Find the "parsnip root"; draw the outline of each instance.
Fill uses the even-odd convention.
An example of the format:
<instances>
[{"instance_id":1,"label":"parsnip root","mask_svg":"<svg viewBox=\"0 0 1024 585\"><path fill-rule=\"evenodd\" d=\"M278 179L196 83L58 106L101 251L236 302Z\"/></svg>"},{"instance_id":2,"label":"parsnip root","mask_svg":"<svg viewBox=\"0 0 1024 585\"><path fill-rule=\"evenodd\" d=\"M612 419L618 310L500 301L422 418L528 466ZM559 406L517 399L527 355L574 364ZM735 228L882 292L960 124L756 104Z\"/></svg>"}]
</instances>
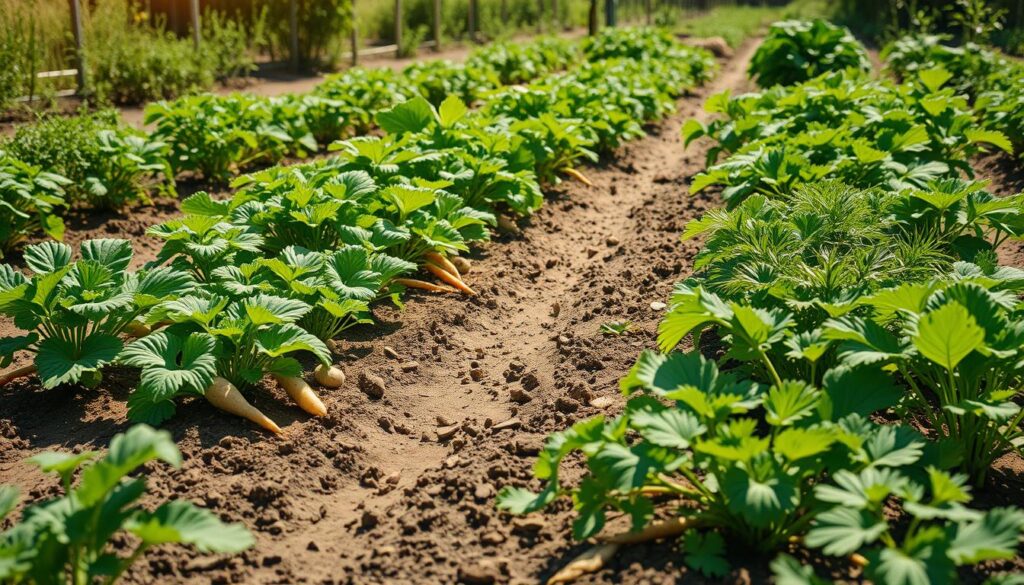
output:
<instances>
[{"instance_id":1,"label":"parsnip root","mask_svg":"<svg viewBox=\"0 0 1024 585\"><path fill-rule=\"evenodd\" d=\"M327 413L327 408L312 388L303 378L277 375L272 376L286 392L299 406L304 411L314 416L325 416Z\"/></svg>"},{"instance_id":2,"label":"parsnip root","mask_svg":"<svg viewBox=\"0 0 1024 585\"><path fill-rule=\"evenodd\" d=\"M587 186L592 187L593 183L584 175L576 169L571 168L567 168L562 171L570 177L582 183Z\"/></svg>"},{"instance_id":3,"label":"parsnip root","mask_svg":"<svg viewBox=\"0 0 1024 585\"><path fill-rule=\"evenodd\" d=\"M430 292L447 293L458 293L456 289L416 279L404 278L396 278L391 282L410 288L425 290Z\"/></svg>"},{"instance_id":4,"label":"parsnip root","mask_svg":"<svg viewBox=\"0 0 1024 585\"><path fill-rule=\"evenodd\" d=\"M28 365L0 374L0 386L5 385L14 380L31 375L37 371L36 365Z\"/></svg>"},{"instance_id":5,"label":"parsnip root","mask_svg":"<svg viewBox=\"0 0 1024 585\"><path fill-rule=\"evenodd\" d=\"M267 430L276 434L281 434L282 432L279 426L260 411L254 407L244 398L239 390L226 379L217 376L204 394L208 401L216 407L229 413L237 415L257 424Z\"/></svg>"},{"instance_id":6,"label":"parsnip root","mask_svg":"<svg viewBox=\"0 0 1024 585\"><path fill-rule=\"evenodd\" d=\"M346 376L343 370L336 366L327 366L323 364L319 364L314 371L314 379L321 385L328 388L338 388L342 386L346 380Z\"/></svg>"},{"instance_id":7,"label":"parsnip root","mask_svg":"<svg viewBox=\"0 0 1024 585\"><path fill-rule=\"evenodd\" d=\"M616 534L603 538L599 538L601 544L596 545L574 559L549 579L547 583L551 585L571 582L585 574L595 572L602 568L610 561L621 546L629 545L678 536L688 528L692 527L693 523L684 518L674 518L666 521L655 522L638 532L628 532Z\"/></svg>"}]
</instances>

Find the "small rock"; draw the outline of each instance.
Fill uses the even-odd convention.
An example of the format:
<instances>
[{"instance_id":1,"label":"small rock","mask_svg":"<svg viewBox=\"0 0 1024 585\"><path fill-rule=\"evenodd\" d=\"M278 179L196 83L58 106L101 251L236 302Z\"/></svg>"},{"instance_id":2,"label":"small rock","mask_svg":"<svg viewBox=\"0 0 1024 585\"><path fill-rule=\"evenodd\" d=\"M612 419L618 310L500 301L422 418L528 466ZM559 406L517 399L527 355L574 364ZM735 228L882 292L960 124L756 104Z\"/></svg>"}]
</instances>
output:
<instances>
[{"instance_id":1,"label":"small rock","mask_svg":"<svg viewBox=\"0 0 1024 585\"><path fill-rule=\"evenodd\" d=\"M552 303L550 309L549 313L551 317L557 317L560 313L560 303L556 301Z\"/></svg>"},{"instance_id":2,"label":"small rock","mask_svg":"<svg viewBox=\"0 0 1024 585\"><path fill-rule=\"evenodd\" d=\"M548 270L554 267L558 264L558 259L556 258L548 258L546 261L545 266Z\"/></svg>"},{"instance_id":3,"label":"small rock","mask_svg":"<svg viewBox=\"0 0 1024 585\"><path fill-rule=\"evenodd\" d=\"M520 419L516 417L513 417L505 421L496 424L491 428L495 431L500 431L505 429L518 428L522 424Z\"/></svg>"},{"instance_id":4,"label":"small rock","mask_svg":"<svg viewBox=\"0 0 1024 585\"><path fill-rule=\"evenodd\" d=\"M441 442L448 440L453 437L460 428L460 425L453 425L439 428L436 430L438 441Z\"/></svg>"},{"instance_id":5,"label":"small rock","mask_svg":"<svg viewBox=\"0 0 1024 585\"><path fill-rule=\"evenodd\" d=\"M467 259L460 257L456 256L449 259L456 268L461 274L465 274L470 272L472 268L471 262Z\"/></svg>"},{"instance_id":6,"label":"small rock","mask_svg":"<svg viewBox=\"0 0 1024 585\"><path fill-rule=\"evenodd\" d=\"M587 253L588 258L592 258L597 255L599 251L596 248L592 247L588 247L585 249L586 255Z\"/></svg>"},{"instance_id":7,"label":"small rock","mask_svg":"<svg viewBox=\"0 0 1024 585\"><path fill-rule=\"evenodd\" d=\"M528 391L531 391L535 389L540 386L540 382L536 374L531 372L523 376L520 382L523 388Z\"/></svg>"},{"instance_id":8,"label":"small rock","mask_svg":"<svg viewBox=\"0 0 1024 585\"><path fill-rule=\"evenodd\" d=\"M393 425L390 419L384 416L378 417L378 425L386 432L392 432Z\"/></svg>"},{"instance_id":9,"label":"small rock","mask_svg":"<svg viewBox=\"0 0 1024 585\"><path fill-rule=\"evenodd\" d=\"M480 501L485 501L489 499L494 493L493 489L491 485L485 483L481 483L476 485L474 491L474 498Z\"/></svg>"},{"instance_id":10,"label":"small rock","mask_svg":"<svg viewBox=\"0 0 1024 585\"><path fill-rule=\"evenodd\" d=\"M383 379L378 376L368 372L364 371L360 373L358 383L359 389L372 399L379 399L383 397L385 393L385 385Z\"/></svg>"},{"instance_id":11,"label":"small rock","mask_svg":"<svg viewBox=\"0 0 1024 585\"><path fill-rule=\"evenodd\" d=\"M498 230L503 233L516 235L520 232L518 225L512 219L505 215L499 215L497 221Z\"/></svg>"},{"instance_id":12,"label":"small rock","mask_svg":"<svg viewBox=\"0 0 1024 585\"><path fill-rule=\"evenodd\" d=\"M613 247L619 245L620 241L617 237L611 236L606 239L606 245L610 247Z\"/></svg>"},{"instance_id":13,"label":"small rock","mask_svg":"<svg viewBox=\"0 0 1024 585\"><path fill-rule=\"evenodd\" d=\"M400 471L395 471L386 476L384 482L390 485L397 485L400 480Z\"/></svg>"},{"instance_id":14,"label":"small rock","mask_svg":"<svg viewBox=\"0 0 1024 585\"><path fill-rule=\"evenodd\" d=\"M417 371L419 367L419 363L415 361L412 361L401 364L401 370L404 372L412 372Z\"/></svg>"},{"instance_id":15,"label":"small rock","mask_svg":"<svg viewBox=\"0 0 1024 585\"><path fill-rule=\"evenodd\" d=\"M364 530L369 530L374 528L380 524L380 517L372 511L367 510L364 511L360 520L360 527Z\"/></svg>"},{"instance_id":16,"label":"small rock","mask_svg":"<svg viewBox=\"0 0 1024 585\"><path fill-rule=\"evenodd\" d=\"M663 302L659 301L655 301L650 303L650 308L655 311L659 311L663 310L667 308L667 304Z\"/></svg>"},{"instance_id":17,"label":"small rock","mask_svg":"<svg viewBox=\"0 0 1024 585\"><path fill-rule=\"evenodd\" d=\"M599 396L590 401L590 406L597 408L605 408L613 404L615 402L611 396Z\"/></svg>"},{"instance_id":18,"label":"small rock","mask_svg":"<svg viewBox=\"0 0 1024 585\"><path fill-rule=\"evenodd\" d=\"M469 373L472 380L477 381L481 381L484 376L484 372L479 368L471 369Z\"/></svg>"},{"instance_id":19,"label":"small rock","mask_svg":"<svg viewBox=\"0 0 1024 585\"><path fill-rule=\"evenodd\" d=\"M523 388L519 387L513 387L510 391L510 399L515 402L520 404L524 404L531 401L533 398L529 392Z\"/></svg>"},{"instance_id":20,"label":"small rock","mask_svg":"<svg viewBox=\"0 0 1024 585\"><path fill-rule=\"evenodd\" d=\"M437 415L435 418L438 426L449 426L452 424L450 420L445 417L441 415Z\"/></svg>"},{"instance_id":21,"label":"small rock","mask_svg":"<svg viewBox=\"0 0 1024 585\"><path fill-rule=\"evenodd\" d=\"M311 540L307 545L306 549L310 551L316 552L320 551L320 547L319 546L316 542Z\"/></svg>"},{"instance_id":22,"label":"small rock","mask_svg":"<svg viewBox=\"0 0 1024 585\"><path fill-rule=\"evenodd\" d=\"M277 565L282 562L282 557L279 555L266 555L262 558L261 563L263 567L269 567Z\"/></svg>"},{"instance_id":23,"label":"small rock","mask_svg":"<svg viewBox=\"0 0 1024 585\"><path fill-rule=\"evenodd\" d=\"M531 516L519 517L514 518L512 522L513 529L517 531L530 532L538 532L546 526L546 521L540 515L529 515Z\"/></svg>"},{"instance_id":24,"label":"small rock","mask_svg":"<svg viewBox=\"0 0 1024 585\"><path fill-rule=\"evenodd\" d=\"M505 537L499 532L495 531L491 531L484 534L481 538L481 543L486 546L492 546L500 544L505 541Z\"/></svg>"},{"instance_id":25,"label":"small rock","mask_svg":"<svg viewBox=\"0 0 1024 585\"><path fill-rule=\"evenodd\" d=\"M399 355L396 350L389 346L383 346L383 352L385 356L391 359L398 359Z\"/></svg>"},{"instance_id":26,"label":"small rock","mask_svg":"<svg viewBox=\"0 0 1024 585\"><path fill-rule=\"evenodd\" d=\"M557 397L555 405L557 410L561 412L566 414L574 412L578 409L579 404L575 401L564 397Z\"/></svg>"},{"instance_id":27,"label":"small rock","mask_svg":"<svg viewBox=\"0 0 1024 585\"><path fill-rule=\"evenodd\" d=\"M501 575L499 568L492 560L486 559L473 563L467 563L459 567L458 574L458 578L459 582L469 585L489 585L497 582Z\"/></svg>"},{"instance_id":28,"label":"small rock","mask_svg":"<svg viewBox=\"0 0 1024 585\"><path fill-rule=\"evenodd\" d=\"M449 457L444 461L444 467L449 468L453 468L457 466L461 462L461 458L457 455L453 455Z\"/></svg>"}]
</instances>

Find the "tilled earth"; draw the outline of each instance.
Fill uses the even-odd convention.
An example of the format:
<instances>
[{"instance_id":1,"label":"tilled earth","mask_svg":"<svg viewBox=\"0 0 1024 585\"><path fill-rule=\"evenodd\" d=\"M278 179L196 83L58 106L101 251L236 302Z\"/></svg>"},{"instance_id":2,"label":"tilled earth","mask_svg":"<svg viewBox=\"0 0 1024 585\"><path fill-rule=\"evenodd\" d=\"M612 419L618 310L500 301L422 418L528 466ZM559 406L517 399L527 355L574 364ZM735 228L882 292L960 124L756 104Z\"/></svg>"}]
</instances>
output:
<instances>
[{"instance_id":1,"label":"tilled earth","mask_svg":"<svg viewBox=\"0 0 1024 585\"><path fill-rule=\"evenodd\" d=\"M286 430L279 441L198 401L186 402L168 425L186 458L180 471L153 464L146 470L154 497L187 498L229 520L244 522L257 536L257 547L235 557L198 555L175 548L156 550L130 572L127 581L142 583L534 583L544 580L587 546L571 541L572 512L567 501L522 519L495 511L494 496L503 485L532 485L532 465L546 435L585 418L622 409L618 383L642 348L654 346L656 327L673 283L688 274L699 243L678 240L686 222L718 203L714 195L687 196L686 181L704 167L705 146L683 150L677 133L685 118L701 116L704 97L721 89L745 90L745 64L756 44L747 43L709 86L680 101L679 112L599 165L585 170L595 187L566 182L550 191L544 210L475 252L467 282L481 293L474 298L412 294L403 310L376 308L377 323L344 343L338 358L349 377L342 389L322 395L331 414L313 420L292 406L272 383L253 402ZM43 450L101 448L127 426L124 402L135 380L133 371L113 371L94 391L41 390L33 377L0 390L0 483L14 483L32 500L59 493L55 483L22 461ZM681 567L678 553L667 543L625 549L609 566L580 583L667 583L701 580ZM144 226L175 213L171 202L146 216L84 222L72 240L98 236L140 238ZM769 561L736 552L728 582L764 582ZM602 335L600 325L611 321L631 321L630 330L621 336ZM562 473L570 480L582 472L575 460ZM151 258L156 245L149 241L135 263ZM1014 472L1002 476L1008 484L1019 483Z\"/></svg>"}]
</instances>

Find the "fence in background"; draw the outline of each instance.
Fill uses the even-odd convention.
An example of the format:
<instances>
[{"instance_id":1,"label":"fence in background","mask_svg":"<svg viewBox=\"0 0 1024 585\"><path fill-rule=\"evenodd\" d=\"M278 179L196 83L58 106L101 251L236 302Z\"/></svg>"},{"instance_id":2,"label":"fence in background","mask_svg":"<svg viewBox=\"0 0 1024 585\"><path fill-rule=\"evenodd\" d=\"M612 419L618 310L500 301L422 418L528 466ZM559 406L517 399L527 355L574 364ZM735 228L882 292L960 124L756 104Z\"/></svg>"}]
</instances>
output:
<instances>
[{"instance_id":1,"label":"fence in background","mask_svg":"<svg viewBox=\"0 0 1024 585\"><path fill-rule=\"evenodd\" d=\"M399 58L407 48L403 44L406 3L401 0L350 0L352 14L349 51L341 57L353 65L357 64L361 57L392 54ZM666 11L699 12L723 5L736 5L738 0L588 0L591 4L590 31L592 35L601 24L595 21L595 12L602 13L606 26L615 26L624 22L653 24L657 15ZM75 88L58 91L51 95L62 97L88 93L89 83L83 29L83 5L88 5L88 0L67 0L69 4L70 30L73 41L73 68L37 72L35 77L40 80L75 77ZM366 47L360 47L356 14L357 2L393 2L394 28L390 43ZM202 51L203 45L200 0L170 0L163 8L169 28L182 34L190 34L196 51ZM563 21L560 0L537 0L536 33L555 32L566 29L568 23ZM300 66L298 49L301 0L277 0L289 3L289 59L272 65L287 66L298 72ZM442 32L442 3L446 0L429 0L432 4L429 27L430 40L419 44L419 48L439 50L443 47ZM464 0L466 7L466 34L471 43L480 40L480 13L477 0ZM507 0L502 0L500 16L505 23L508 17ZM157 2L153 0L143 0L142 5L149 15ZM179 4L187 4L187 20L180 12ZM36 96L25 96L19 101L30 101ZM256 10L256 0L251 0L252 10Z\"/></svg>"}]
</instances>

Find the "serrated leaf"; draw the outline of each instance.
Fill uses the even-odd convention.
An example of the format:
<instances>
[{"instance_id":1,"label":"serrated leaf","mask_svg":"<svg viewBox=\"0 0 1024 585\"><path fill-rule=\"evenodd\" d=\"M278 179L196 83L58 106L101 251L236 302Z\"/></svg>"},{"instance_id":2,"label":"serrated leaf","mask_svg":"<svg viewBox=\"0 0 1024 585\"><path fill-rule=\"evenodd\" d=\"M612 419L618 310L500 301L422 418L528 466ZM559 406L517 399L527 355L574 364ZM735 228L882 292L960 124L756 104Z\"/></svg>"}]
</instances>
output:
<instances>
[{"instance_id":1,"label":"serrated leaf","mask_svg":"<svg viewBox=\"0 0 1024 585\"><path fill-rule=\"evenodd\" d=\"M952 372L960 362L972 352L983 347L985 336L984 331L965 307L957 303L947 303L941 307L924 315L919 321L917 331L913 338L914 345L924 357Z\"/></svg>"},{"instance_id":2,"label":"serrated leaf","mask_svg":"<svg viewBox=\"0 0 1024 585\"><path fill-rule=\"evenodd\" d=\"M194 506L188 502L177 500L163 504L152 514L143 514L125 527L148 545L156 545L168 543L179 543L192 545L201 552L237 553L249 548L255 543L255 539L242 524L224 524L211 512Z\"/></svg>"}]
</instances>

